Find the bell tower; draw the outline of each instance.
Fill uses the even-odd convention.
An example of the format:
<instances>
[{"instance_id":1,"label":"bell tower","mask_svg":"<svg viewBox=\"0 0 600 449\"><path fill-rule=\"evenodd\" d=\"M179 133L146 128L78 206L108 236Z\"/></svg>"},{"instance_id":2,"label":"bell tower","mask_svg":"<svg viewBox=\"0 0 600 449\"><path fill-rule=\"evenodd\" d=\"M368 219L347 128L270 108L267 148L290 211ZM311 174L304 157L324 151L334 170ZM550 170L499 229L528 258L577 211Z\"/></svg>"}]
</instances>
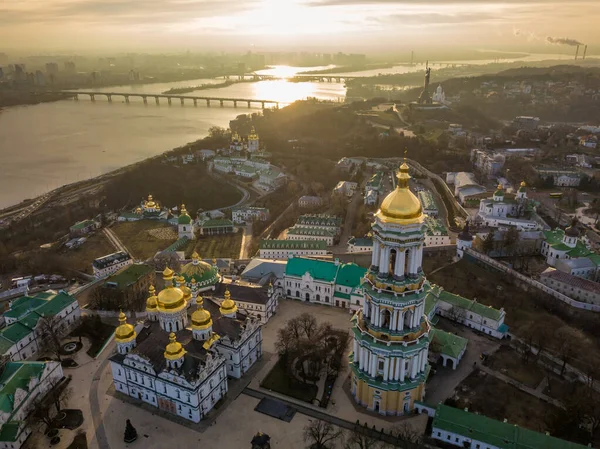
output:
<instances>
[{"instance_id":1,"label":"bell tower","mask_svg":"<svg viewBox=\"0 0 600 449\"><path fill-rule=\"evenodd\" d=\"M362 309L355 317L353 351L351 358L352 381L351 390L356 402L370 410L385 415L400 415L410 413L414 407L414 401L423 401L429 366L427 362L430 326L425 313L424 275L422 268L422 260L425 234L424 215L420 201L410 190L409 167L405 160L397 175L397 188L385 198L372 226L373 250L371 266L364 279L364 296Z\"/></svg>"}]
</instances>

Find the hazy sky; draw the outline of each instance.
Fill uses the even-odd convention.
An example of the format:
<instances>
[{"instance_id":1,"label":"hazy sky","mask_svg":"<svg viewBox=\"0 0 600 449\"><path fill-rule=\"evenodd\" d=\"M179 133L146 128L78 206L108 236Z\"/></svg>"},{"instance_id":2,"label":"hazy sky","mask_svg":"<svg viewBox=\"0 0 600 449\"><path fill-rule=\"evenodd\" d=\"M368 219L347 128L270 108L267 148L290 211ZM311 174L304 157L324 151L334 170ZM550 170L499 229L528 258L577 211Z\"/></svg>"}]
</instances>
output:
<instances>
[{"instance_id":1,"label":"hazy sky","mask_svg":"<svg viewBox=\"0 0 600 449\"><path fill-rule=\"evenodd\" d=\"M0 0L0 48L81 50L86 49L103 50L107 49L138 50L162 48L201 50L222 49L234 46L257 50L282 49L287 45L306 46L325 49L336 48L343 50L376 48L404 50L416 46L503 46L512 48L535 44L546 45L546 36L573 38L589 44L600 43L600 26L594 26L600 19L600 0L374 0L51 0Z\"/></svg>"}]
</instances>

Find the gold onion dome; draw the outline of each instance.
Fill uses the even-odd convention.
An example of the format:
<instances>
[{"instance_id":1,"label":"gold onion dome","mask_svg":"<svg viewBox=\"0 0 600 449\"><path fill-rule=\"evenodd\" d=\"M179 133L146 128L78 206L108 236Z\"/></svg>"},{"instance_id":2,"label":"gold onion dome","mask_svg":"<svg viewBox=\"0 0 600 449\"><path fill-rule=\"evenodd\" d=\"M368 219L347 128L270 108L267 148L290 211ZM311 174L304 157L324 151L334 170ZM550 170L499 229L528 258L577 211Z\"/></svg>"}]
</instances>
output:
<instances>
[{"instance_id":1,"label":"gold onion dome","mask_svg":"<svg viewBox=\"0 0 600 449\"><path fill-rule=\"evenodd\" d=\"M149 208L153 208L157 205L156 204L153 199L153 196L149 194L148 199L145 204L145 207Z\"/></svg>"},{"instance_id":2,"label":"gold onion dome","mask_svg":"<svg viewBox=\"0 0 600 449\"><path fill-rule=\"evenodd\" d=\"M424 219L421 202L410 190L409 185L410 176L408 172L410 168L405 161L400 167L397 177L398 183L396 189L389 194L383 201L379 210L376 214L382 221L399 224L412 224L421 223Z\"/></svg>"},{"instance_id":3,"label":"gold onion dome","mask_svg":"<svg viewBox=\"0 0 600 449\"><path fill-rule=\"evenodd\" d=\"M207 329L212 326L212 321L210 313L201 307L201 306L191 315L192 327L193 330L203 330Z\"/></svg>"},{"instance_id":4,"label":"gold onion dome","mask_svg":"<svg viewBox=\"0 0 600 449\"><path fill-rule=\"evenodd\" d=\"M186 303L190 301L192 298L192 290L184 284L183 284L180 288L184 294L184 299L186 302Z\"/></svg>"},{"instance_id":5,"label":"gold onion dome","mask_svg":"<svg viewBox=\"0 0 600 449\"><path fill-rule=\"evenodd\" d=\"M185 307L184 293L179 287L174 287L172 283L173 277L173 271L167 267L163 272L163 278L165 282L165 287L158 295L158 310L165 313L174 313L180 311Z\"/></svg>"},{"instance_id":6,"label":"gold onion dome","mask_svg":"<svg viewBox=\"0 0 600 449\"><path fill-rule=\"evenodd\" d=\"M524 191L527 185L526 185L525 181L522 181L520 184L520 186L518 190L519 191Z\"/></svg>"},{"instance_id":7,"label":"gold onion dome","mask_svg":"<svg viewBox=\"0 0 600 449\"><path fill-rule=\"evenodd\" d=\"M169 335L169 344L167 345L164 353L164 357L169 360L176 360L182 357L186 352L182 345L176 341L176 335L172 331Z\"/></svg>"},{"instance_id":8,"label":"gold onion dome","mask_svg":"<svg viewBox=\"0 0 600 449\"><path fill-rule=\"evenodd\" d=\"M215 284L218 280L218 272L216 268L210 264L202 260L198 254L195 251L192 255L192 261L183 266L180 271L184 278L189 281L195 280L196 282L201 284L202 288L208 285Z\"/></svg>"},{"instance_id":9,"label":"gold onion dome","mask_svg":"<svg viewBox=\"0 0 600 449\"><path fill-rule=\"evenodd\" d=\"M152 284L149 289L149 296L146 303L146 311L155 311L157 308L158 303L157 302L158 297L157 299L155 288Z\"/></svg>"},{"instance_id":10,"label":"gold onion dome","mask_svg":"<svg viewBox=\"0 0 600 449\"><path fill-rule=\"evenodd\" d=\"M235 302L231 299L231 296L229 291L228 288L225 292L224 296L225 300L221 303L220 308L220 312L223 314L229 314L237 312L237 306Z\"/></svg>"},{"instance_id":11,"label":"gold onion dome","mask_svg":"<svg viewBox=\"0 0 600 449\"><path fill-rule=\"evenodd\" d=\"M252 126L250 135L248 137L249 140L254 140L258 139L258 134L257 136L256 131L254 127L255 126Z\"/></svg>"},{"instance_id":12,"label":"gold onion dome","mask_svg":"<svg viewBox=\"0 0 600 449\"><path fill-rule=\"evenodd\" d=\"M118 318L120 325L116 328L115 333L115 340L119 343L126 343L131 341L135 339L136 335L135 331L134 326L127 323L127 317L121 310Z\"/></svg>"},{"instance_id":13,"label":"gold onion dome","mask_svg":"<svg viewBox=\"0 0 600 449\"><path fill-rule=\"evenodd\" d=\"M502 184L498 184L497 189L494 193L494 196L504 196L503 188Z\"/></svg>"}]
</instances>

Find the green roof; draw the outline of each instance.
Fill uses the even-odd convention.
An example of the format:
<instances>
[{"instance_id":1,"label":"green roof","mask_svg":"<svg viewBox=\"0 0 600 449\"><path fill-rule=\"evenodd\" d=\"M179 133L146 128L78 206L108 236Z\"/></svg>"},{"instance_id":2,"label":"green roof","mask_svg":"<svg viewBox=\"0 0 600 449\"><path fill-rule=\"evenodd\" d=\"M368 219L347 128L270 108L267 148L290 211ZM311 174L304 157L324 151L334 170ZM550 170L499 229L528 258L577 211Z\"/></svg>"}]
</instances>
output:
<instances>
[{"instance_id":1,"label":"green roof","mask_svg":"<svg viewBox=\"0 0 600 449\"><path fill-rule=\"evenodd\" d=\"M287 234L290 235L321 236L332 237L336 234L333 231L325 228L314 228L306 226L300 226L296 225L288 229Z\"/></svg>"},{"instance_id":2,"label":"green roof","mask_svg":"<svg viewBox=\"0 0 600 449\"><path fill-rule=\"evenodd\" d=\"M30 334L37 324L40 316L47 315L55 315L77 300L74 297L63 291L56 294L49 292L45 292L39 293L34 296L24 296L13 301L11 305L11 309L4 314L5 317L15 318L19 321L9 325L0 331L0 335L5 339L15 343ZM7 343L0 339L0 347L6 347ZM10 348L9 345L4 352Z\"/></svg>"},{"instance_id":3,"label":"green roof","mask_svg":"<svg viewBox=\"0 0 600 449\"><path fill-rule=\"evenodd\" d=\"M232 221L228 219L209 219L200 223L201 228L222 227L233 227L234 225Z\"/></svg>"},{"instance_id":4,"label":"green roof","mask_svg":"<svg viewBox=\"0 0 600 449\"><path fill-rule=\"evenodd\" d=\"M297 257L293 257L287 261L286 270L285 274L288 276L302 277L305 273L309 273L313 278L327 282L334 282L336 277L339 266L333 262Z\"/></svg>"},{"instance_id":5,"label":"green roof","mask_svg":"<svg viewBox=\"0 0 600 449\"><path fill-rule=\"evenodd\" d=\"M260 245L260 249L270 249L293 250L298 250L302 249L311 250L326 250L327 248L326 242L321 240L261 240Z\"/></svg>"},{"instance_id":6,"label":"green roof","mask_svg":"<svg viewBox=\"0 0 600 449\"><path fill-rule=\"evenodd\" d=\"M11 421L2 425L0 432L0 441L7 442L16 442L17 438L20 433L21 427L20 422L16 421Z\"/></svg>"},{"instance_id":7,"label":"green roof","mask_svg":"<svg viewBox=\"0 0 600 449\"><path fill-rule=\"evenodd\" d=\"M474 300L470 300L466 298L451 293L444 290L439 294L439 300L446 302L452 305L472 312L493 320L497 321L501 318L502 314L498 309L493 308L490 306L486 306Z\"/></svg>"},{"instance_id":8,"label":"green roof","mask_svg":"<svg viewBox=\"0 0 600 449\"><path fill-rule=\"evenodd\" d=\"M596 266L600 265L600 255L593 253L587 256Z\"/></svg>"},{"instance_id":9,"label":"green roof","mask_svg":"<svg viewBox=\"0 0 600 449\"><path fill-rule=\"evenodd\" d=\"M430 333L430 337L435 349L432 350L451 357L457 359L467 346L468 341L467 339L451 333L435 328Z\"/></svg>"},{"instance_id":10,"label":"green roof","mask_svg":"<svg viewBox=\"0 0 600 449\"><path fill-rule=\"evenodd\" d=\"M472 440L476 440L503 449L583 449L588 447L557 438L512 424L499 421L477 414L440 404L437 409L432 426L434 432L438 429L467 437Z\"/></svg>"},{"instance_id":11,"label":"green roof","mask_svg":"<svg viewBox=\"0 0 600 449\"><path fill-rule=\"evenodd\" d=\"M299 217L295 225L308 226L315 226L338 227L341 225L341 221L340 217L321 214L304 214Z\"/></svg>"},{"instance_id":12,"label":"green roof","mask_svg":"<svg viewBox=\"0 0 600 449\"><path fill-rule=\"evenodd\" d=\"M366 269L357 265L353 263L349 263L341 265L338 271L336 279L336 283L343 286L355 288L355 287L360 286L362 278L364 277L367 271Z\"/></svg>"},{"instance_id":13,"label":"green roof","mask_svg":"<svg viewBox=\"0 0 600 449\"><path fill-rule=\"evenodd\" d=\"M448 232L446 228L442 223L441 220L437 219L427 216L425 220L426 230L426 235L448 235Z\"/></svg>"},{"instance_id":14,"label":"green roof","mask_svg":"<svg viewBox=\"0 0 600 449\"><path fill-rule=\"evenodd\" d=\"M333 298L339 298L347 300L351 299L350 298L350 294L345 293L337 291L335 291L333 296L335 297Z\"/></svg>"},{"instance_id":15,"label":"green roof","mask_svg":"<svg viewBox=\"0 0 600 449\"><path fill-rule=\"evenodd\" d=\"M192 222L192 218L186 213L183 213L179 215L178 220L178 224L189 224Z\"/></svg>"},{"instance_id":16,"label":"green roof","mask_svg":"<svg viewBox=\"0 0 600 449\"><path fill-rule=\"evenodd\" d=\"M111 276L106 280L104 284L110 283L120 289L123 289L129 286L134 284L141 278L152 272L154 270L151 266L143 264L134 264L128 266L120 271Z\"/></svg>"},{"instance_id":17,"label":"green roof","mask_svg":"<svg viewBox=\"0 0 600 449\"><path fill-rule=\"evenodd\" d=\"M15 343L11 341L1 335L0 336L0 351L2 354L6 354L14 344Z\"/></svg>"},{"instance_id":18,"label":"green roof","mask_svg":"<svg viewBox=\"0 0 600 449\"><path fill-rule=\"evenodd\" d=\"M0 335L10 341L16 343L34 331L32 329L23 324L18 321L18 322L9 325L0 331Z\"/></svg>"},{"instance_id":19,"label":"green roof","mask_svg":"<svg viewBox=\"0 0 600 449\"><path fill-rule=\"evenodd\" d=\"M564 230L558 228L548 231L542 231L545 237L546 243L556 251L566 252L572 258L596 256L592 251L588 249L582 241L578 239L576 246L572 248L563 243L564 234ZM592 261L597 264L600 262L600 258L596 257Z\"/></svg>"},{"instance_id":20,"label":"green roof","mask_svg":"<svg viewBox=\"0 0 600 449\"><path fill-rule=\"evenodd\" d=\"M43 372L46 365L46 362L8 362L0 376L0 410L6 413L12 413L14 405L14 396L17 389L21 389L27 391L30 380L33 376L39 378Z\"/></svg>"},{"instance_id":21,"label":"green roof","mask_svg":"<svg viewBox=\"0 0 600 449\"><path fill-rule=\"evenodd\" d=\"M92 225L96 224L94 220L88 219L89 220L84 220L76 223L70 227L70 231L80 230L91 225Z\"/></svg>"}]
</instances>

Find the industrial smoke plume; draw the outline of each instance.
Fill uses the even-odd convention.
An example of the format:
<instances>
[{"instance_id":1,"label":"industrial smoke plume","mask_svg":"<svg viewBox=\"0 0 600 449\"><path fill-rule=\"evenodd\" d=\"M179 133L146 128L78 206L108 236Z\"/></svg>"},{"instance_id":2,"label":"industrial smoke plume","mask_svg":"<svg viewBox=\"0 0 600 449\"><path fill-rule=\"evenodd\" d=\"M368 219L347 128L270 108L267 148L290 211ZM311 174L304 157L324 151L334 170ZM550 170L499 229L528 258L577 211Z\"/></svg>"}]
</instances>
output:
<instances>
[{"instance_id":1,"label":"industrial smoke plume","mask_svg":"<svg viewBox=\"0 0 600 449\"><path fill-rule=\"evenodd\" d=\"M584 44L574 39L566 38L557 38L548 36L546 39L547 42L553 44L559 45L563 45L576 46L582 45Z\"/></svg>"}]
</instances>

